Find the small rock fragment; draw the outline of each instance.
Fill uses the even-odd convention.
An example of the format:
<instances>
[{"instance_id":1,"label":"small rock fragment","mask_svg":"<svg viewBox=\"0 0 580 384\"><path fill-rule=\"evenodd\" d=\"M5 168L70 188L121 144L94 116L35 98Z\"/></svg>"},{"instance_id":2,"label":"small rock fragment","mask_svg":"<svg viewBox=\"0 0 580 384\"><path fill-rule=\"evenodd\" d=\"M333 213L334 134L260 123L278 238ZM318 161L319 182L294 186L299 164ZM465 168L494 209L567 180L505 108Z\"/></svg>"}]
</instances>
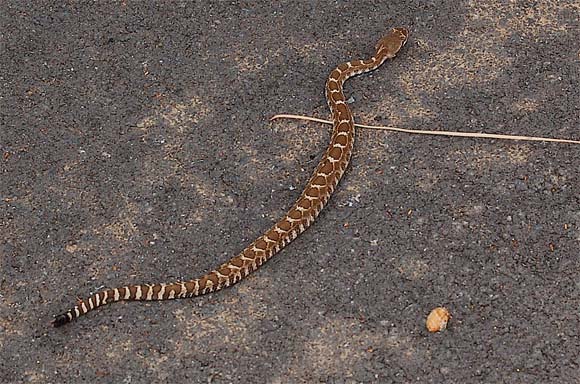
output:
<instances>
[{"instance_id":1,"label":"small rock fragment","mask_svg":"<svg viewBox=\"0 0 580 384\"><path fill-rule=\"evenodd\" d=\"M438 332L446 329L448 321L451 317L450 313L446 308L442 307L437 307L431 311L427 318L426 322L426 326L429 332Z\"/></svg>"}]
</instances>

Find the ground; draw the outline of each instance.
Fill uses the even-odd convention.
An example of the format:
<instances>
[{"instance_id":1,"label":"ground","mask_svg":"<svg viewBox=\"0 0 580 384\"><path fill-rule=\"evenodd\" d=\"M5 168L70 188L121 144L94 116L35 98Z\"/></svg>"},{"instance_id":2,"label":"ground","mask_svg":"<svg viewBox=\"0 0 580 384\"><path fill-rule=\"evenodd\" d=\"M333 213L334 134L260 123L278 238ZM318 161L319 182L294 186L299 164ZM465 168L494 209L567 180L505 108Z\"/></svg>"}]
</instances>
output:
<instances>
[{"instance_id":1,"label":"ground","mask_svg":"<svg viewBox=\"0 0 580 384\"><path fill-rule=\"evenodd\" d=\"M580 7L577 1L355 1L220 2L79 2L5 1L0 6L0 172L0 381L8 383L145 383L149 382L276 383L580 383L580 149L579 145L436 137L358 130L353 161L333 198L314 225L260 270L233 288L197 299L157 303L118 303L94 312L60 329L50 327L52 317L100 287L193 278L227 260L279 218L298 196L329 139L329 127L288 120L268 121L277 112L328 117L323 90L326 77L339 62L371 56L376 41L393 26L408 26L411 39L399 56L373 73L349 81L345 88L357 122L410 128L495 133L580 139ZM426 314L441 304L453 315L448 330L432 335L425 330Z\"/></svg>"}]
</instances>

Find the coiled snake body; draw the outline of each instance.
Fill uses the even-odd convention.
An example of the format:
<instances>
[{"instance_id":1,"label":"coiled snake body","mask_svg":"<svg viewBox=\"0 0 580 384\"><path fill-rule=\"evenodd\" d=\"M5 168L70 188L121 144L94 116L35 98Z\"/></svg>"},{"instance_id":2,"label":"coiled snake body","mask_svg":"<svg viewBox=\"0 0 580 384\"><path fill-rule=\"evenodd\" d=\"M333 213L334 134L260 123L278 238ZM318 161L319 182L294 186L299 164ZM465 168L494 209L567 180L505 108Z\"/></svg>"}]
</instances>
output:
<instances>
[{"instance_id":1,"label":"coiled snake body","mask_svg":"<svg viewBox=\"0 0 580 384\"><path fill-rule=\"evenodd\" d=\"M76 306L54 317L53 326L59 327L98 307L113 302L124 300L164 300L193 297L216 291L235 284L258 268L310 226L325 206L347 168L353 150L355 130L353 116L346 102L342 87L344 82L352 76L375 70L387 59L394 57L407 41L408 31L404 28L394 28L378 42L375 54L368 60L357 60L341 64L331 72L326 85L326 96L333 120L333 130L330 143L301 195L286 215L264 234L248 246L239 254L217 268L197 279L182 282L134 285L100 291L83 300L79 300Z\"/></svg>"}]
</instances>

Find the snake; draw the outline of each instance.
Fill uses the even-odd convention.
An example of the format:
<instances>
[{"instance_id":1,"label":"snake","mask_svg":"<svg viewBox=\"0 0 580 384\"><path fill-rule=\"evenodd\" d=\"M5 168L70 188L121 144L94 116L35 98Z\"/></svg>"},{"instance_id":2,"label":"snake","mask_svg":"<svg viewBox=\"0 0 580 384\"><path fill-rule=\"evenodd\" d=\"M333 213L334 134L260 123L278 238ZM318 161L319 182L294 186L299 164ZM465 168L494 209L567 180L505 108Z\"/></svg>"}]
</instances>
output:
<instances>
[{"instance_id":1,"label":"snake","mask_svg":"<svg viewBox=\"0 0 580 384\"><path fill-rule=\"evenodd\" d=\"M377 42L374 55L366 60L355 60L343 63L332 70L326 82L325 95L332 116L333 126L330 142L300 196L284 217L237 255L215 269L195 279L170 283L141 284L101 290L84 299L77 299L77 304L65 312L54 316L52 323L54 327L60 327L97 308L110 303L121 301L142 301L165 300L195 297L217 291L237 283L256 270L312 225L333 194L350 161L355 141L355 129L353 116L342 89L346 80L354 76L375 70L387 60L394 58L407 41L410 32L405 28L393 28Z\"/></svg>"}]
</instances>

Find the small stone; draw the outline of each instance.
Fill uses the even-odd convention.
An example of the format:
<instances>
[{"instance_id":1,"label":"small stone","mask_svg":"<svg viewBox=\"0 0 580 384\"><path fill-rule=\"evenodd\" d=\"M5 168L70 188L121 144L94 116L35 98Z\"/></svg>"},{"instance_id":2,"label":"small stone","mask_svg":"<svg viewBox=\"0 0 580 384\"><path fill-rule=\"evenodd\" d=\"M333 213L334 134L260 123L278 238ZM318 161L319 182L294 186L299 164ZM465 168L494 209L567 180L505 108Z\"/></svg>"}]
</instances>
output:
<instances>
[{"instance_id":1,"label":"small stone","mask_svg":"<svg viewBox=\"0 0 580 384\"><path fill-rule=\"evenodd\" d=\"M429 332L438 332L446 329L449 320L450 320L451 316L449 312L446 308L442 307L437 307L431 311L427 318L426 322L426 326Z\"/></svg>"}]
</instances>

